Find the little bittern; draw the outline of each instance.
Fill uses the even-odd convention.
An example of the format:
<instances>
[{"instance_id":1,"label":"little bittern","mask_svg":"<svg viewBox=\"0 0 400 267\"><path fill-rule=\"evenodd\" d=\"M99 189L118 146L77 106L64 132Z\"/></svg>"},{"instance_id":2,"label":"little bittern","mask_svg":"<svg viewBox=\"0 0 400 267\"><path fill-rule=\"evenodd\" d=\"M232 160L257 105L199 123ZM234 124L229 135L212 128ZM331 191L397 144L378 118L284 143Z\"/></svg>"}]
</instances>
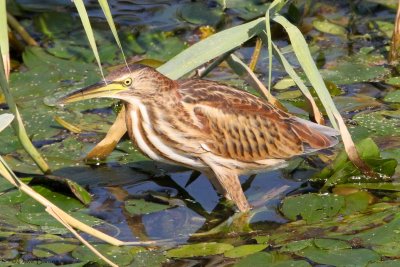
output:
<instances>
[{"instance_id":1,"label":"little bittern","mask_svg":"<svg viewBox=\"0 0 400 267\"><path fill-rule=\"evenodd\" d=\"M291 115L273 106L267 102L251 94L214 81L198 79L171 80L150 67L139 65L131 65L130 68L123 67L113 71L103 81L72 93L59 100L62 104L85 99L98 98L114 98L122 100L126 108L126 123L129 135L138 149L149 158L166 163L181 165L200 171L207 175L218 192L235 203L241 212L251 209L242 189L238 176L242 174L254 173L283 166L286 159L336 145L338 132L331 128L319 125Z\"/></svg>"}]
</instances>

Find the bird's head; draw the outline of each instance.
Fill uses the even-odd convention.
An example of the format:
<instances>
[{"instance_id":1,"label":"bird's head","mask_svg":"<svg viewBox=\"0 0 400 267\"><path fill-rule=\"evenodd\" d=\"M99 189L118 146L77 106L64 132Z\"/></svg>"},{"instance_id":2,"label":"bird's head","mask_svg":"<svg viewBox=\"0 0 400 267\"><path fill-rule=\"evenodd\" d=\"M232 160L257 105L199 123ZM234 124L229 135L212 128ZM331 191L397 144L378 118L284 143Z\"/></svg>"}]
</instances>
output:
<instances>
[{"instance_id":1,"label":"bird's head","mask_svg":"<svg viewBox=\"0 0 400 267\"><path fill-rule=\"evenodd\" d=\"M56 101L60 104L65 104L82 100L97 98L114 98L123 100L129 102L139 99L140 100L158 93L163 90L169 89L173 86L174 82L152 68L147 66L136 64L125 66L118 68L110 72L105 78L105 80L81 89L77 90L62 97Z\"/></svg>"}]
</instances>

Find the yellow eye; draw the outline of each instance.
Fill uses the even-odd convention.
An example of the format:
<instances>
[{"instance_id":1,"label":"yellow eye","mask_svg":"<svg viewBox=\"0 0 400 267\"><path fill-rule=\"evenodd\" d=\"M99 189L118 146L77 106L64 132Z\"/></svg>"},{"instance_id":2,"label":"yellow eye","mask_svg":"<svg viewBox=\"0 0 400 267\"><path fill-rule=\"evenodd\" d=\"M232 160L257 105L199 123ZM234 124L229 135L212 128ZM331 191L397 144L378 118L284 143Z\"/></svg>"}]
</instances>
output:
<instances>
[{"instance_id":1,"label":"yellow eye","mask_svg":"<svg viewBox=\"0 0 400 267\"><path fill-rule=\"evenodd\" d=\"M125 86L130 86L132 83L132 79L130 78L128 78L124 80L123 83Z\"/></svg>"}]
</instances>

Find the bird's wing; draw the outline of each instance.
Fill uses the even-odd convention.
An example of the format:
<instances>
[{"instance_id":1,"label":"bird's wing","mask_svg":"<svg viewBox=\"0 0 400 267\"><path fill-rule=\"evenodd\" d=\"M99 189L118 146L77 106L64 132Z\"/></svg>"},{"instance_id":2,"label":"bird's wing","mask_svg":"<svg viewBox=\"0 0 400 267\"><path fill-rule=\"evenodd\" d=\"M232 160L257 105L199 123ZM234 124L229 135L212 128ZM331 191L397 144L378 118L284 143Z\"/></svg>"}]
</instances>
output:
<instances>
[{"instance_id":1,"label":"bird's wing","mask_svg":"<svg viewBox=\"0 0 400 267\"><path fill-rule=\"evenodd\" d=\"M190 105L202 126L202 130L209 138L203 143L203 148L219 156L247 162L254 162L266 159L283 159L324 148L330 147L337 143L337 139L333 136L337 135L337 131L293 116L276 108L263 100L249 93L212 81L190 79L180 82L179 90L183 103Z\"/></svg>"}]
</instances>

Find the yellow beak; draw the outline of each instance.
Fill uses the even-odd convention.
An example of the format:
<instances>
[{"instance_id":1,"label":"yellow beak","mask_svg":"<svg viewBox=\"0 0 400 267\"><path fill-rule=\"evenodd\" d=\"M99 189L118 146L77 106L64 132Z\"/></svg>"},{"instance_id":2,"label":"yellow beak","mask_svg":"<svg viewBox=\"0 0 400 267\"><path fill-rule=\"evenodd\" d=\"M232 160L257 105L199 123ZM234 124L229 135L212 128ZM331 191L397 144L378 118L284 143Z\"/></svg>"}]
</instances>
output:
<instances>
[{"instance_id":1,"label":"yellow beak","mask_svg":"<svg viewBox=\"0 0 400 267\"><path fill-rule=\"evenodd\" d=\"M120 92L125 91L130 89L124 86L118 82L110 82L108 83L102 82L97 83L73 92L57 100L57 104L64 104L83 100L95 98L118 98L114 96Z\"/></svg>"}]
</instances>

